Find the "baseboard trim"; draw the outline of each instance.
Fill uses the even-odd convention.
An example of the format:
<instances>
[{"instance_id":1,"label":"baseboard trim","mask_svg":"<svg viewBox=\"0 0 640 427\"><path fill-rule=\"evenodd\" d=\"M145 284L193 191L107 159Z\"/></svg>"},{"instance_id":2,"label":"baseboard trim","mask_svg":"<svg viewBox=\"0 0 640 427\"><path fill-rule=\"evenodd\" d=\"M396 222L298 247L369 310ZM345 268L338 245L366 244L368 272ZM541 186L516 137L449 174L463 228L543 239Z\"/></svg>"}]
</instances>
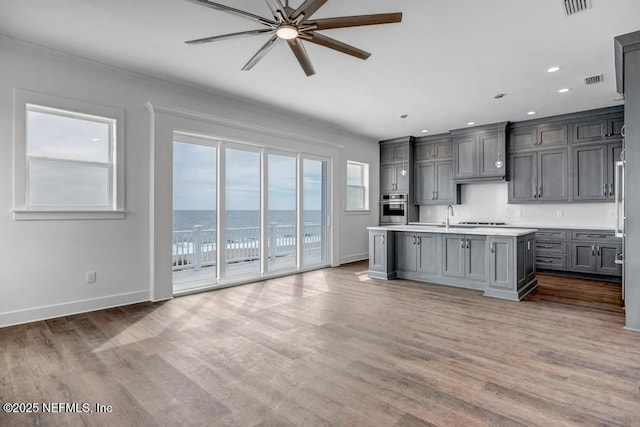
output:
<instances>
[{"instance_id":1,"label":"baseboard trim","mask_svg":"<svg viewBox=\"0 0 640 427\"><path fill-rule=\"evenodd\" d=\"M343 257L340 257L339 261L340 265L365 260L369 258L369 254L367 251L366 253L356 254Z\"/></svg>"},{"instance_id":2,"label":"baseboard trim","mask_svg":"<svg viewBox=\"0 0 640 427\"><path fill-rule=\"evenodd\" d=\"M631 328L631 327L624 326L623 329L626 330L637 333L640 333L640 329Z\"/></svg>"},{"instance_id":3,"label":"baseboard trim","mask_svg":"<svg viewBox=\"0 0 640 427\"><path fill-rule=\"evenodd\" d=\"M133 292L85 300L26 309L9 312L0 313L0 327L5 327L28 323L60 317L127 305L149 301L150 299L150 291L143 291Z\"/></svg>"}]
</instances>

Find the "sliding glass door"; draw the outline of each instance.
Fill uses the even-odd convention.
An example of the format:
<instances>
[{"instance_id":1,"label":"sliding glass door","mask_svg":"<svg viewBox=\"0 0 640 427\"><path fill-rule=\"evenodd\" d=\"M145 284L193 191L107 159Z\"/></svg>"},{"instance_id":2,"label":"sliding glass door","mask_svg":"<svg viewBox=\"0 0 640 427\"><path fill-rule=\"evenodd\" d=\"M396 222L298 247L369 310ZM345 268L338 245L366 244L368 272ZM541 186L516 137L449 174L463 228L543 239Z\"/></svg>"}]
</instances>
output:
<instances>
[{"instance_id":1,"label":"sliding glass door","mask_svg":"<svg viewBox=\"0 0 640 427\"><path fill-rule=\"evenodd\" d=\"M297 169L297 157L289 155L268 154L267 172L267 206L267 221L268 231L267 235L268 259L267 271L272 271L282 269L294 269L297 265Z\"/></svg>"},{"instance_id":2,"label":"sliding glass door","mask_svg":"<svg viewBox=\"0 0 640 427\"><path fill-rule=\"evenodd\" d=\"M327 172L327 162L323 160L309 159L306 158L302 160L303 172L303 187L302 191L303 211L303 236L302 240L303 266L310 266L326 263L327 255L327 228L326 224L327 212L326 194Z\"/></svg>"},{"instance_id":3,"label":"sliding glass door","mask_svg":"<svg viewBox=\"0 0 640 427\"><path fill-rule=\"evenodd\" d=\"M174 290L186 290L192 287L195 282L208 281L215 281L217 276L217 161L218 149L212 141L179 134L174 135L173 152L173 224L172 263Z\"/></svg>"},{"instance_id":4,"label":"sliding glass door","mask_svg":"<svg viewBox=\"0 0 640 427\"><path fill-rule=\"evenodd\" d=\"M172 256L174 292L187 292L196 289L224 286L235 282L313 267L326 265L328 257L327 230L327 204L328 160L292 152L279 151L179 132L175 132L173 158L173 241Z\"/></svg>"},{"instance_id":5,"label":"sliding glass door","mask_svg":"<svg viewBox=\"0 0 640 427\"><path fill-rule=\"evenodd\" d=\"M224 166L225 174L225 198L224 202L225 210L225 277L241 275L255 275L261 272L261 153L257 151L248 151L237 149L225 148Z\"/></svg>"}]
</instances>

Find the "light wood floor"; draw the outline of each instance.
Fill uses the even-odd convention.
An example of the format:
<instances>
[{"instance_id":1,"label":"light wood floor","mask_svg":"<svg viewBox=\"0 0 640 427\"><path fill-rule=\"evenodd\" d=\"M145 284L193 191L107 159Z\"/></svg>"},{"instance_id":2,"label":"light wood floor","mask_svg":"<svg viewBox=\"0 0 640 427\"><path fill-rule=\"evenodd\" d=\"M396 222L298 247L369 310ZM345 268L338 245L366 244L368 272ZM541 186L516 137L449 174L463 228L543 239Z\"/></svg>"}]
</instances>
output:
<instances>
[{"instance_id":1,"label":"light wood floor","mask_svg":"<svg viewBox=\"0 0 640 427\"><path fill-rule=\"evenodd\" d=\"M618 300L620 285L542 276L540 290L519 303L482 297L480 292L414 282L368 280L365 262L180 298L160 304L142 304L14 327L0 329L0 402L86 402L112 405L112 414L0 414L0 425L99 425L122 426L167 425L311 426L324 425L362 426L583 425L640 425L640 335L622 329L624 316Z\"/></svg>"}]
</instances>

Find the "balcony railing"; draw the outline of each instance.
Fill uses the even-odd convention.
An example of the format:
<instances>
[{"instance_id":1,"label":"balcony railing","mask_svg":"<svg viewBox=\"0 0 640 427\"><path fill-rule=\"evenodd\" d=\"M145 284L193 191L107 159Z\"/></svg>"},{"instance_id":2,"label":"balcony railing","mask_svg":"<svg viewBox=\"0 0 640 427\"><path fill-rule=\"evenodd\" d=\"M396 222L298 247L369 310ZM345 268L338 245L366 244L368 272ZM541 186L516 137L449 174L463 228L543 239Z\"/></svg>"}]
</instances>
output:
<instances>
[{"instance_id":1,"label":"balcony railing","mask_svg":"<svg viewBox=\"0 0 640 427\"><path fill-rule=\"evenodd\" d=\"M217 265L217 229L205 229L200 225L194 225L192 230L173 231L173 271L190 270L196 270ZM261 255L259 227L246 227L225 229L226 246L225 263L230 264L248 263L258 261ZM274 262L296 259L296 226L270 224L268 232L268 259ZM322 224L306 223L303 228L303 254L306 259L317 258L317 262L321 262L322 246Z\"/></svg>"}]
</instances>

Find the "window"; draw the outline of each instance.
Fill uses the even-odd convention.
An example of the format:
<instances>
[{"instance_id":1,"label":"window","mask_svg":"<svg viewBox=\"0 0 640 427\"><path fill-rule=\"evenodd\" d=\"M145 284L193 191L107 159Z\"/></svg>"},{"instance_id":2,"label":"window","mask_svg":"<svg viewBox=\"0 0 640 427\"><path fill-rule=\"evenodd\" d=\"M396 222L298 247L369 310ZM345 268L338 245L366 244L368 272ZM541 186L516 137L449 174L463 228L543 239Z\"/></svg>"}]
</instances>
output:
<instances>
[{"instance_id":1,"label":"window","mask_svg":"<svg viewBox=\"0 0 640 427\"><path fill-rule=\"evenodd\" d=\"M368 191L369 187L368 183L369 181L368 164L351 161L347 161L347 210L353 211L369 209L369 196Z\"/></svg>"},{"instance_id":2,"label":"window","mask_svg":"<svg viewBox=\"0 0 640 427\"><path fill-rule=\"evenodd\" d=\"M15 111L21 111L16 120L16 219L35 219L112 218L123 217L122 206L122 165L118 144L119 129L123 114L119 110L22 91Z\"/></svg>"}]
</instances>

